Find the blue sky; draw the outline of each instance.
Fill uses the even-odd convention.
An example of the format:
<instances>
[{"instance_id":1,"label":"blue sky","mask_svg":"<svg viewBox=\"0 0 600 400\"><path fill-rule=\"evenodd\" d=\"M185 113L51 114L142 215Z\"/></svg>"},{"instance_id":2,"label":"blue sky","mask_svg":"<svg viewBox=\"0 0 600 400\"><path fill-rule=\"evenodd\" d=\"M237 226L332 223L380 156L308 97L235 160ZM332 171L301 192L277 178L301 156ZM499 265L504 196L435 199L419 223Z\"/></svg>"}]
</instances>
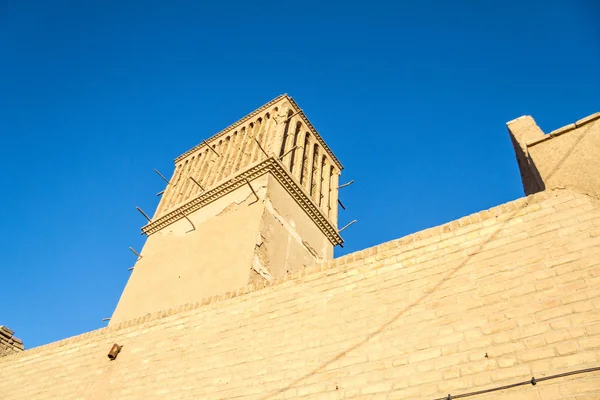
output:
<instances>
[{"instance_id":1,"label":"blue sky","mask_svg":"<svg viewBox=\"0 0 600 400\"><path fill-rule=\"evenodd\" d=\"M0 242L0 323L12 328L28 348L103 327L102 318L111 316L135 259L127 246L141 249L144 239L138 232L145 220L134 210L136 205L152 213L164 183L153 171L154 167L170 175L175 157L281 93L293 96L345 166L341 181L356 180L340 194L348 209L340 212L340 226L355 218L359 222L343 232L346 247L335 252L340 256L521 197L523 192L505 122L522 115L532 115L546 133L600 110L600 8L595 1L371 1L367 2L329 1L278 2L118 1L93 2L21 1L0 4L0 182L2 186Z\"/></svg>"}]
</instances>

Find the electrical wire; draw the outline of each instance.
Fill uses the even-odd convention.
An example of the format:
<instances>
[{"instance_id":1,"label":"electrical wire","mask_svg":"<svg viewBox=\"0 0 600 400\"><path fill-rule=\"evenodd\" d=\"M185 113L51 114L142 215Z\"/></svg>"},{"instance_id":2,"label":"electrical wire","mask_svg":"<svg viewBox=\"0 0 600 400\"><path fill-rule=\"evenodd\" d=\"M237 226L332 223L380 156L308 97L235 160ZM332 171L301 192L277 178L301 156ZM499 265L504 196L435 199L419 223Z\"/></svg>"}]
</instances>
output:
<instances>
[{"instance_id":1,"label":"electrical wire","mask_svg":"<svg viewBox=\"0 0 600 400\"><path fill-rule=\"evenodd\" d=\"M529 385L527 384L535 385L539 382L574 375L592 372L596 371L600 371L600 367L594 367L592 368L582 369L559 374L553 375L548 376L537 379L533 376L530 380L496 387L479 391L472 392L455 395L448 394L446 397L437 398L433 400L449 400L462 398L469 397L481 394L508 389L520 386Z\"/></svg>"}]
</instances>

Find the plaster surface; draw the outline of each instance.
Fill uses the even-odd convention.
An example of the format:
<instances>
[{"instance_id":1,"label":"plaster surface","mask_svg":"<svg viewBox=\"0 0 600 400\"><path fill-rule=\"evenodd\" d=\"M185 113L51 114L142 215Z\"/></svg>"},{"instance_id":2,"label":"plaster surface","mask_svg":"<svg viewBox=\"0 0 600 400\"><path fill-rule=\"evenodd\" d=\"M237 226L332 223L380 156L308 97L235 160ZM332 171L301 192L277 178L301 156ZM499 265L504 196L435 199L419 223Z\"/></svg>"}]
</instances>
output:
<instances>
[{"instance_id":1,"label":"plaster surface","mask_svg":"<svg viewBox=\"0 0 600 400\"><path fill-rule=\"evenodd\" d=\"M149 236L111 319L110 325L142 316L155 311L199 300L203 298L228 292L251 283L268 282L292 272L304 269L318 262L329 260L333 257L333 246L327 237L289 193L273 175L267 173L250 182L258 197L254 195L248 185L244 185L168 226Z\"/></svg>"},{"instance_id":2,"label":"plaster surface","mask_svg":"<svg viewBox=\"0 0 600 400\"><path fill-rule=\"evenodd\" d=\"M142 258L137 262L110 322L111 325L152 312L228 291L247 284L254 254L254 250L264 206L255 197L248 186L243 186L195 212L188 215L190 222L186 218L181 219L149 237L141 252ZM259 195L264 197L268 179L266 175L251 182Z\"/></svg>"},{"instance_id":3,"label":"plaster surface","mask_svg":"<svg viewBox=\"0 0 600 400\"><path fill-rule=\"evenodd\" d=\"M142 316L148 313L230 291L249 283L270 282L276 278L333 257L333 245L342 242L337 229L337 183L342 166L291 97L283 94L177 158L173 174L168 182L153 218L141 231L149 236L111 319L110 325ZM250 180L253 190L246 184Z\"/></svg>"},{"instance_id":4,"label":"plaster surface","mask_svg":"<svg viewBox=\"0 0 600 400\"><path fill-rule=\"evenodd\" d=\"M531 194L539 191L558 188L572 188L600 199L600 132L600 113L597 113L545 135L532 118L528 116L522 117L508 123L508 128L514 144L526 194Z\"/></svg>"},{"instance_id":5,"label":"plaster surface","mask_svg":"<svg viewBox=\"0 0 600 400\"><path fill-rule=\"evenodd\" d=\"M291 199L288 193L274 177L269 176L267 194L264 200L264 211L261 223L260 233L261 237L260 254L264 254L268 263L268 269L274 277L279 277L291 272L311 266L318 262L333 258L333 246L328 239L312 220L296 202Z\"/></svg>"}]
</instances>

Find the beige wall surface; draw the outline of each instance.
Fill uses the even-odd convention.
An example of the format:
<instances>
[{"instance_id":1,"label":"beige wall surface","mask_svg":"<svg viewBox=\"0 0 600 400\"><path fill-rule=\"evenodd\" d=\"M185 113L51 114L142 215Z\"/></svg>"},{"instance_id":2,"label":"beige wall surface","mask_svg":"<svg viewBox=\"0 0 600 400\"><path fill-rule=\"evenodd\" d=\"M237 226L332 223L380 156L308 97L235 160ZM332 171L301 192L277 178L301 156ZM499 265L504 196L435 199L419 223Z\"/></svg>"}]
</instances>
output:
<instances>
[{"instance_id":1,"label":"beige wall surface","mask_svg":"<svg viewBox=\"0 0 600 400\"><path fill-rule=\"evenodd\" d=\"M597 199L568 190L547 191L316 266L260 290L243 289L203 304L187 304L179 309L92 332L0 359L0 398L19 399L264 399L434 399L551 375L600 365L600 206ZM487 400L600 399L600 372L591 372L473 397ZM114 342L124 346L116 361L109 361L106 355Z\"/></svg>"},{"instance_id":2,"label":"beige wall surface","mask_svg":"<svg viewBox=\"0 0 600 400\"><path fill-rule=\"evenodd\" d=\"M591 122L547 140L528 146L529 153L540 173L546 189L551 189L559 187L574 188L600 199L600 118Z\"/></svg>"},{"instance_id":3,"label":"beige wall surface","mask_svg":"<svg viewBox=\"0 0 600 400\"><path fill-rule=\"evenodd\" d=\"M313 221L273 176L270 176L265 204L265 212L262 219L260 231L263 236L264 250L269 263L268 270L275 276L281 276L289 272L295 271L315 264L315 260L329 260L333 258L333 245Z\"/></svg>"},{"instance_id":4,"label":"beige wall surface","mask_svg":"<svg viewBox=\"0 0 600 400\"><path fill-rule=\"evenodd\" d=\"M530 116L523 116L507 123L515 149L526 194L531 194L539 191L558 188L572 188L600 199L600 113L596 113L545 135Z\"/></svg>"},{"instance_id":5,"label":"beige wall surface","mask_svg":"<svg viewBox=\"0 0 600 400\"><path fill-rule=\"evenodd\" d=\"M110 322L111 325L163 309L198 300L204 297L227 292L247 284L264 207L262 201L257 202L248 185L242 187L222 197L188 216L194 226L185 218L181 219L149 237L141 253L142 258L137 262ZM266 174L252 182L254 189L264 198L268 179Z\"/></svg>"}]
</instances>

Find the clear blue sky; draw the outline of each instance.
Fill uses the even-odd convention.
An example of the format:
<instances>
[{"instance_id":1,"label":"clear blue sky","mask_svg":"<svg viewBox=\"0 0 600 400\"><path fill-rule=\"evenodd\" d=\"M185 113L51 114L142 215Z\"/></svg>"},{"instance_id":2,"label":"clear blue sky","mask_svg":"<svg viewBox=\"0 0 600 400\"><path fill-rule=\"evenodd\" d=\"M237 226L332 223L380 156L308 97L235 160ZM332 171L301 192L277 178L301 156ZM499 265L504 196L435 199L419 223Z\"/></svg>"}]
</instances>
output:
<instances>
[{"instance_id":1,"label":"clear blue sky","mask_svg":"<svg viewBox=\"0 0 600 400\"><path fill-rule=\"evenodd\" d=\"M374 245L521 197L523 192L505 122L529 113L546 133L600 110L600 9L598 1L371 1L366 2L330 1L275 2L127 1L83 2L12 1L0 3L0 181L3 193L0 199L0 323L11 327L29 348L105 326L101 319L111 316L135 259L127 247L142 248L144 239L138 232L144 221L134 206L153 212L164 183L153 172L154 167L170 175L175 157L282 92L293 96L345 166L341 182L353 179L357 182L340 193L348 211L341 211L340 226L353 219L360 221L344 232L346 247L335 252L340 255Z\"/></svg>"}]
</instances>

